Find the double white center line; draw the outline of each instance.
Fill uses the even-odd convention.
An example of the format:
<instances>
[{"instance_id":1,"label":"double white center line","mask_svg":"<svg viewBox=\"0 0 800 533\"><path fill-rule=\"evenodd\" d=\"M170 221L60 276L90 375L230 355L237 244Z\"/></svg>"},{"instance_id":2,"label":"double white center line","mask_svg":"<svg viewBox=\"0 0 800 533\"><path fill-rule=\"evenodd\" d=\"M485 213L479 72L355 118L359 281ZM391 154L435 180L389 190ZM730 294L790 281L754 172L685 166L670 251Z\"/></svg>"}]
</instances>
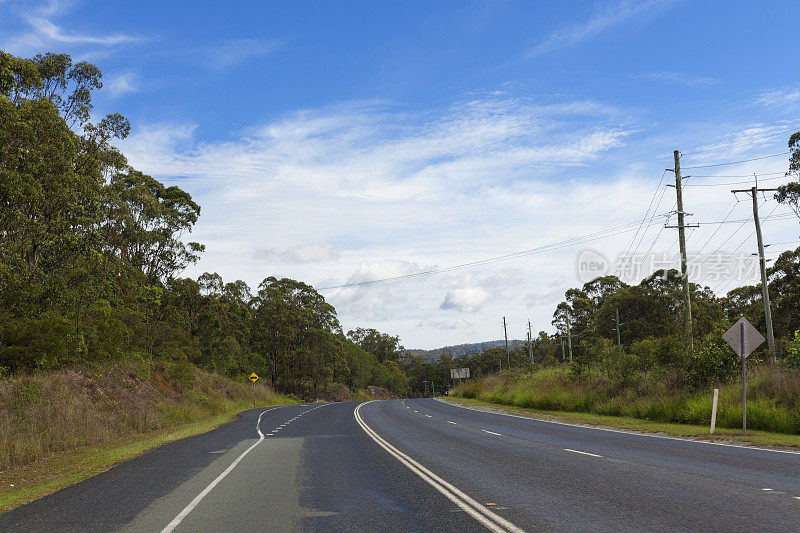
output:
<instances>
[{"instance_id":1,"label":"double white center line","mask_svg":"<svg viewBox=\"0 0 800 533\"><path fill-rule=\"evenodd\" d=\"M502 533L506 532L523 533L523 530L507 520L493 512L451 484L439 477L416 461L390 444L381 437L364 422L360 414L360 409L366 404L362 403L357 406L354 411L354 416L357 422L369 437L410 470L467 513L491 531Z\"/></svg>"}]
</instances>

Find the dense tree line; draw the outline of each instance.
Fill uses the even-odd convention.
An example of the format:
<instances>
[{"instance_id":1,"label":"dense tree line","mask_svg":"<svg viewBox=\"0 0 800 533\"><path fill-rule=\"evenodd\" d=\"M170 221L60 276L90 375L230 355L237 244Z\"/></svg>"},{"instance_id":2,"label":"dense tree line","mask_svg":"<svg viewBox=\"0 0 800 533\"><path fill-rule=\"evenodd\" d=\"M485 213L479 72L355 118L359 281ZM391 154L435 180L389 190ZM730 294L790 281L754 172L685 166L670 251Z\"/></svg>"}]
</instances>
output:
<instances>
[{"instance_id":1,"label":"dense tree line","mask_svg":"<svg viewBox=\"0 0 800 533\"><path fill-rule=\"evenodd\" d=\"M724 297L715 296L710 289L690 283L693 325L693 341L690 347L683 333L683 293L680 273L674 270L656 272L635 285L627 285L614 276L600 277L577 288L567 290L563 301L556 306L552 323L556 329L555 335L542 331L530 344L486 349L479 353L456 356L445 354L436 361L428 362L418 355L406 354L404 364L412 394L421 395L434 389L441 392L455 385L450 378L449 368L469 367L475 377L510 369L515 371L566 364L578 375L592 369L599 370L622 382L629 382L634 375L643 373L659 379L669 377L685 385L704 385L713 381L724 381L737 375L738 363L735 355L721 338L721 334L741 316L746 316L761 332L766 331L760 285L746 286L732 290ZM774 326L779 363L785 367L800 368L800 248L783 252L768 271ZM765 343L748 360L748 364L760 364L768 359ZM566 315L570 316L570 333L572 337L572 362L568 356ZM619 346L616 329L616 312L620 317Z\"/></svg>"},{"instance_id":2,"label":"dense tree line","mask_svg":"<svg viewBox=\"0 0 800 533\"><path fill-rule=\"evenodd\" d=\"M650 379L671 379L678 386L704 386L712 382L724 382L738 375L738 359L720 335L741 316L745 316L763 333L766 329L760 284L733 289L724 296L715 295L710 288L690 282L690 298L692 309L692 343L684 336L682 277L677 270L659 270L635 285L628 285L615 276L604 276L566 291L564 300L557 305L552 320L556 334L540 333L529 346L512 346L508 352L502 347L486 349L477 354L455 356L443 355L438 361L426 362L421 356L407 354L404 361L411 392L418 395L444 390L455 385L450 379L449 368L468 367L477 377L509 368L516 371L568 363L576 376L591 370L599 371L624 384L631 382L636 375ZM800 369L800 247L782 252L767 270L778 362L783 368ZM800 217L800 183L793 181L778 188L775 199ZM789 174L796 178L800 170L800 131L789 138ZM748 364L758 364L768 360L765 344L748 358ZM572 362L567 351L567 318L569 314L572 347ZM619 336L615 329L619 312Z\"/></svg>"},{"instance_id":3,"label":"dense tree line","mask_svg":"<svg viewBox=\"0 0 800 533\"><path fill-rule=\"evenodd\" d=\"M468 366L476 377L504 369L563 363L567 313L570 319L574 371L597 367L624 380L631 372L671 373L700 382L722 377L729 368L719 333L742 314L764 331L764 316L759 286L744 286L721 298L706 287L690 284L694 341L691 349L682 333L683 297L679 272L658 271L634 286L609 275L569 290L554 311L555 335L541 331L531 346L493 347L471 355L444 356L432 363L404 351L397 337L362 327L343 333L334 308L312 287L297 280L268 277L252 290L244 281L225 282L217 273L205 273L196 280L179 276L184 269L198 260L204 246L187 238L202 211L187 192L176 186L167 186L131 167L112 142L127 137L131 125L116 113L91 123L92 93L103 86L101 70L88 62L74 62L66 54L44 54L25 60L0 52L0 372L47 369L130 356L190 363L231 376L257 372L280 390L308 392L336 381L354 389L372 385L386 387L397 394L442 391L451 385L449 369ZM785 365L799 360L796 331L800 328L800 252L800 248L782 253L768 271L778 352ZM775 198L800 215L800 185L796 181L780 188ZM790 173L800 172L800 132L790 136ZM615 327L617 311L620 317L619 346Z\"/></svg>"},{"instance_id":4,"label":"dense tree line","mask_svg":"<svg viewBox=\"0 0 800 533\"><path fill-rule=\"evenodd\" d=\"M197 261L204 246L186 239L202 211L187 192L176 186L167 186L131 167L112 143L127 136L131 127L123 116L114 113L91 123L92 93L103 86L101 70L87 62L74 63L68 55L48 53L24 60L0 51L0 372L47 369L132 356L190 363L231 376L257 371L279 389L297 392L317 390L334 381L356 388L372 385L386 387L402 395L407 380L399 366L398 338L362 328L344 335L333 307L311 286L295 280L268 277L254 290L241 281L225 282L218 274L203 274L197 281L179 276L187 266Z\"/></svg>"}]
</instances>

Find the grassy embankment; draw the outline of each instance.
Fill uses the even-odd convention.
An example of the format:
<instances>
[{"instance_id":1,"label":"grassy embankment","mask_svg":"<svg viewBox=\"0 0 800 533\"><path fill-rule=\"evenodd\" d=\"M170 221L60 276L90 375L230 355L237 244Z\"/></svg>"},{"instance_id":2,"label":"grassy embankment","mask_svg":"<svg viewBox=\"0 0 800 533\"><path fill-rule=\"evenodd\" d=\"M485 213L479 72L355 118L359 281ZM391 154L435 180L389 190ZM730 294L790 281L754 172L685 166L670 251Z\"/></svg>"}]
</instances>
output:
<instances>
[{"instance_id":1,"label":"grassy embankment","mask_svg":"<svg viewBox=\"0 0 800 533\"><path fill-rule=\"evenodd\" d=\"M741 436L741 382L720 385L716 436L709 436L712 398L711 390L705 391L679 386L667 379L650 382L641 379L637 384L623 387L598 373L575 377L565 368L548 368L520 375L493 375L464 384L464 404L476 406L512 406L516 414L576 423L581 423L689 437L734 440L763 445L800 446L800 374L763 367L748 372L748 437ZM459 400L447 397L448 402Z\"/></svg>"},{"instance_id":2,"label":"grassy embankment","mask_svg":"<svg viewBox=\"0 0 800 533\"><path fill-rule=\"evenodd\" d=\"M0 512L4 511L90 477L156 446L210 430L230 420L241 411L252 407L253 391L250 382L232 380L219 375L200 371L191 365L129 360L94 368L61 370L53 372L10 376L0 380ZM274 393L269 387L259 383L256 387L257 405L262 406L295 403L291 399Z\"/></svg>"}]
</instances>

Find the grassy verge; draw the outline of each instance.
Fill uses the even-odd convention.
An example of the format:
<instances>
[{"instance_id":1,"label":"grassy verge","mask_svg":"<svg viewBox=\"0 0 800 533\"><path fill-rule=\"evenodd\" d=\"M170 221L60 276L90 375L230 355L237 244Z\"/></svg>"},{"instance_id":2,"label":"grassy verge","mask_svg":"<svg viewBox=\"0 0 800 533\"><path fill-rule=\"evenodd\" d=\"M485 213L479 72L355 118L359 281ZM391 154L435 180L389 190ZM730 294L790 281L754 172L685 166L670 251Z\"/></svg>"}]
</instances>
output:
<instances>
[{"instance_id":1,"label":"grassy verge","mask_svg":"<svg viewBox=\"0 0 800 533\"><path fill-rule=\"evenodd\" d=\"M0 511L4 511L85 479L161 444L207 431L224 423L252 405L254 389L258 405L279 405L293 402L262 383L254 386L243 377L234 379L201 370L185 362L167 362L131 356L100 365L61 369L57 371L13 374L0 378Z\"/></svg>"},{"instance_id":2,"label":"grassy verge","mask_svg":"<svg viewBox=\"0 0 800 533\"><path fill-rule=\"evenodd\" d=\"M793 447L800 448L800 435L792 435L760 431L749 431L747 436L741 435L741 431L729 428L717 428L714 435L710 435L708 426L660 422L640 419L585 413L554 411L510 406L472 398L461 399L446 397L438 398L446 402L467 407L481 407L536 419L594 426L601 427L695 439L718 441L764 446Z\"/></svg>"},{"instance_id":3,"label":"grassy verge","mask_svg":"<svg viewBox=\"0 0 800 533\"><path fill-rule=\"evenodd\" d=\"M33 463L11 468L2 472L0 491L0 512L4 512L18 506L84 480L111 468L122 462L138 456L151 449L170 442L209 431L232 420L241 412L252 407L252 402L240 401L230 405L226 411L203 420L187 423L177 427L122 439L101 445L85 446L69 452L52 454ZM276 405L293 403L284 397L276 396Z\"/></svg>"}]
</instances>

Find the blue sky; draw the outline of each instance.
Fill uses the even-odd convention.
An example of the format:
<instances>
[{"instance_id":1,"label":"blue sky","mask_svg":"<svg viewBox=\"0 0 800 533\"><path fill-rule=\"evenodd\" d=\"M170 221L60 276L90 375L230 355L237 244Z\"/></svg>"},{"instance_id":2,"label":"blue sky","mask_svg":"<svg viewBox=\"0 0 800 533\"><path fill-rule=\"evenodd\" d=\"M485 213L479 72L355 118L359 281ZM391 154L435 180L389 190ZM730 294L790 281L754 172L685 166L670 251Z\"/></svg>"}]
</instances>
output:
<instances>
[{"instance_id":1,"label":"blue sky","mask_svg":"<svg viewBox=\"0 0 800 533\"><path fill-rule=\"evenodd\" d=\"M0 2L0 48L25 57L53 49L100 65L106 85L96 97L96 115L119 111L132 119L133 135L119 145L135 167L189 190L204 209L193 237L208 245L206 254L187 274L211 271L255 285L267 275L291 276L323 288L415 273L503 255L640 220L647 215L643 236L629 232L544 253L395 282L329 289L324 293L337 307L344 327L369 326L400 335L405 345L425 347L498 338L502 315L508 316L512 337L521 337L528 318L537 330L551 330L550 316L566 288L580 284L575 260L587 245L610 259L625 251L674 253L675 231L661 229L675 194L660 180L675 148L682 150L686 167L750 159L786 151L787 130L800 126L800 67L795 54L800 4L793 2L598 1L594 2L191 2ZM779 184L788 158L780 157L709 168L687 182L686 205L699 223L720 220L730 207L730 221L747 217L748 202L735 203L728 184L756 172ZM689 236L689 250L749 253L753 246L749 225L703 226ZM798 238L797 218L781 217L789 211L769 201L762 208L779 217L765 223L765 240L793 248ZM698 279L723 292L739 284Z\"/></svg>"}]
</instances>

